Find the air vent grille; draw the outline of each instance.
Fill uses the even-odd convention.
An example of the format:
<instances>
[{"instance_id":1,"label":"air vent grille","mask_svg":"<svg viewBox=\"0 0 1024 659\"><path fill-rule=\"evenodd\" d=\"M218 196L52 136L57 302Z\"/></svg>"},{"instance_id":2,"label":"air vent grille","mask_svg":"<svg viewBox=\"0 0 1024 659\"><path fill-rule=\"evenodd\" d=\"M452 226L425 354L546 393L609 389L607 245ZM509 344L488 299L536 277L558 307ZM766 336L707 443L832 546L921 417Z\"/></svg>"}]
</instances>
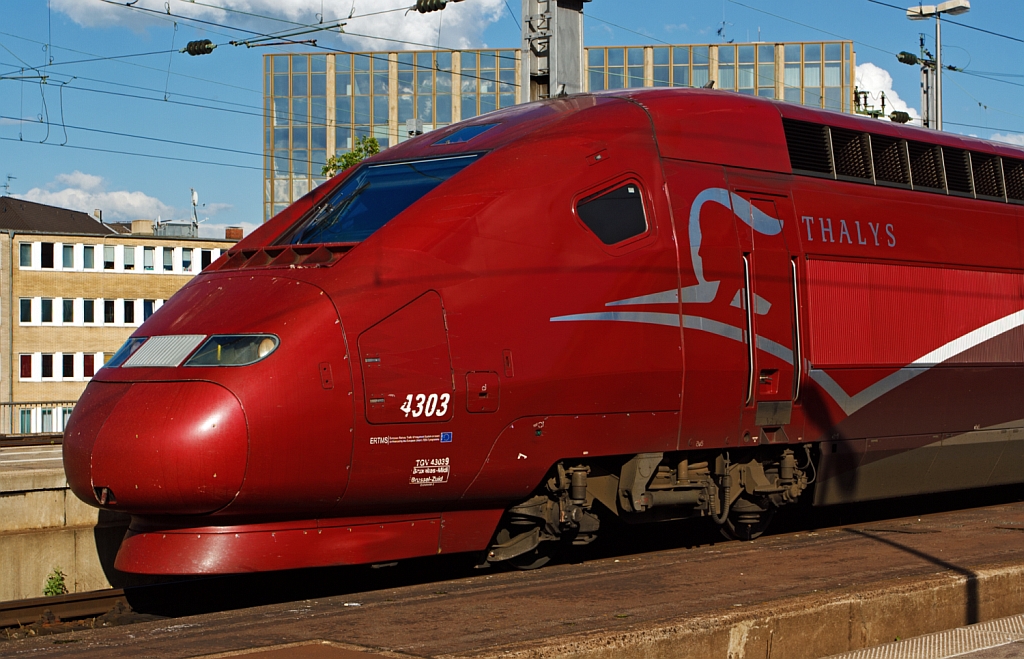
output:
<instances>
[{"instance_id":1,"label":"air vent grille","mask_svg":"<svg viewBox=\"0 0 1024 659\"><path fill-rule=\"evenodd\" d=\"M792 170L832 176L833 174L828 132L827 126L798 121L783 119L783 124Z\"/></svg>"},{"instance_id":2,"label":"air vent grille","mask_svg":"<svg viewBox=\"0 0 1024 659\"><path fill-rule=\"evenodd\" d=\"M996 201L1024 203L1024 159L1005 158L995 154L941 146L922 141L911 141L896 137L784 118L782 120L793 173L877 184Z\"/></svg>"},{"instance_id":3,"label":"air vent grille","mask_svg":"<svg viewBox=\"0 0 1024 659\"><path fill-rule=\"evenodd\" d=\"M947 147L943 148L944 164L949 193L972 196L974 192L971 180L971 169L969 165L969 156L966 150Z\"/></svg>"},{"instance_id":4,"label":"air vent grille","mask_svg":"<svg viewBox=\"0 0 1024 659\"><path fill-rule=\"evenodd\" d=\"M1007 159L1003 159L1003 167L1005 178L1006 194L1009 199L1024 202L1024 161Z\"/></svg>"},{"instance_id":5,"label":"air vent grille","mask_svg":"<svg viewBox=\"0 0 1024 659\"><path fill-rule=\"evenodd\" d=\"M357 243L338 243L340 244L321 245L269 246L247 250L233 249L227 253L227 259L215 269L226 270L272 267L302 268L311 267L329 267L338 261L343 255L354 247Z\"/></svg>"},{"instance_id":6,"label":"air vent grille","mask_svg":"<svg viewBox=\"0 0 1024 659\"><path fill-rule=\"evenodd\" d=\"M877 135L871 135L871 146L873 157L876 180L894 184L905 185L910 185L909 173L904 152L904 141L895 138Z\"/></svg>"},{"instance_id":7,"label":"air vent grille","mask_svg":"<svg viewBox=\"0 0 1024 659\"><path fill-rule=\"evenodd\" d=\"M868 135L860 132L832 127L830 131L836 171L837 176L847 177L866 180L872 180L871 154Z\"/></svg>"},{"instance_id":8,"label":"air vent grille","mask_svg":"<svg viewBox=\"0 0 1024 659\"><path fill-rule=\"evenodd\" d=\"M970 157L975 191L978 196L996 199L1004 199L1002 180L999 157L994 155L975 152L971 152Z\"/></svg>"},{"instance_id":9,"label":"air vent grille","mask_svg":"<svg viewBox=\"0 0 1024 659\"><path fill-rule=\"evenodd\" d=\"M942 165L942 153L941 148L935 145L912 141L908 141L907 145L914 188L927 188L935 190L945 191L945 178Z\"/></svg>"},{"instance_id":10,"label":"air vent grille","mask_svg":"<svg viewBox=\"0 0 1024 659\"><path fill-rule=\"evenodd\" d=\"M166 335L150 337L122 366L126 368L139 367L176 367L205 339L205 335Z\"/></svg>"}]
</instances>

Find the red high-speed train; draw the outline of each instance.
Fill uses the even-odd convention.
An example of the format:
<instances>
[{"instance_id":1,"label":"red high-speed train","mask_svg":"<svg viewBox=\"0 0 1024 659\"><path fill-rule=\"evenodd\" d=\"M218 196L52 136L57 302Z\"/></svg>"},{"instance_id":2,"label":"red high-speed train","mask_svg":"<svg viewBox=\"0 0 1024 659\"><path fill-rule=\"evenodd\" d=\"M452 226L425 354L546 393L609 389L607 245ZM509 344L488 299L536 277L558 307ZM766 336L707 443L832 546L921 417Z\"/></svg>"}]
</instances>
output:
<instances>
[{"instance_id":1,"label":"red high-speed train","mask_svg":"<svg viewBox=\"0 0 1024 659\"><path fill-rule=\"evenodd\" d=\"M139 328L88 386L67 426L63 457L72 491L91 504L133 515L115 567L136 573L225 573L386 561L443 553L484 551L488 561L536 567L563 545L588 543L610 515L632 523L707 516L739 539L759 535L776 509L803 496L823 505L1024 481L1024 151L1004 145L723 92L657 89L572 96L510 108L413 138L330 180L258 229L186 286Z\"/></svg>"}]
</instances>

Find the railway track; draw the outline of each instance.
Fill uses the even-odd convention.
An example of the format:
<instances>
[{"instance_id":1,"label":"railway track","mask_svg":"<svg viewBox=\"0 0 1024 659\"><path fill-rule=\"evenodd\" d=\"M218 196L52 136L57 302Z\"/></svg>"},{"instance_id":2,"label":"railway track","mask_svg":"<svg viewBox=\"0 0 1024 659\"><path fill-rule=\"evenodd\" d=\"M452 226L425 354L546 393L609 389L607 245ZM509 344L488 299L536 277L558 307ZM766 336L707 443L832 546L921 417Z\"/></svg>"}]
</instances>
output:
<instances>
[{"instance_id":1,"label":"railway track","mask_svg":"<svg viewBox=\"0 0 1024 659\"><path fill-rule=\"evenodd\" d=\"M61 445L63 440L63 434L50 434L48 435L40 435L29 438L13 438L10 436L0 435L0 448L5 447L25 447L40 446Z\"/></svg>"},{"instance_id":2,"label":"railway track","mask_svg":"<svg viewBox=\"0 0 1024 659\"><path fill-rule=\"evenodd\" d=\"M62 621L99 616L109 612L120 603L127 605L124 589L106 589L104 590L4 602L0 602L0 628L26 625L36 621L48 611L56 618Z\"/></svg>"}]
</instances>

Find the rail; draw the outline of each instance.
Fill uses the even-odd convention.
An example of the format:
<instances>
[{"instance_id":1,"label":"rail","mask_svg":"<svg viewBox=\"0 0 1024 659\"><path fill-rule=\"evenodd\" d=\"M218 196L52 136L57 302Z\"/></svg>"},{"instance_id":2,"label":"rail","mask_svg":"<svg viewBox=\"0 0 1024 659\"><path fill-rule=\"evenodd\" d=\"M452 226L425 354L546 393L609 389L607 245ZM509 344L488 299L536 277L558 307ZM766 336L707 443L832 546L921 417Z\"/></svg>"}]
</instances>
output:
<instances>
[{"instance_id":1,"label":"rail","mask_svg":"<svg viewBox=\"0 0 1024 659\"><path fill-rule=\"evenodd\" d=\"M47 436L61 435L77 401L29 401L25 402L0 402L0 436L6 440L29 439L35 440Z\"/></svg>"},{"instance_id":2,"label":"rail","mask_svg":"<svg viewBox=\"0 0 1024 659\"><path fill-rule=\"evenodd\" d=\"M29 599L0 602L0 627L10 627L32 623L47 610L62 620L91 617L105 614L115 607L118 601L125 601L125 593L123 589L106 589L103 590Z\"/></svg>"}]
</instances>

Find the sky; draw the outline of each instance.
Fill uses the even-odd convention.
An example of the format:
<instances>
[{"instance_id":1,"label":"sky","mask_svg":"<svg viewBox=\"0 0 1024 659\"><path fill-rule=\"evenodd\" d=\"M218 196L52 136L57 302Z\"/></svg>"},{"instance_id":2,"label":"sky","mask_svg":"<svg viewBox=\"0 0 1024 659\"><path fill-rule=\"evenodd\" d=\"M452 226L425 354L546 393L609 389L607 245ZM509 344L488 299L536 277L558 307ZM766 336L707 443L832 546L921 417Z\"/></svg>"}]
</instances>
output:
<instances>
[{"instance_id":1,"label":"sky","mask_svg":"<svg viewBox=\"0 0 1024 659\"><path fill-rule=\"evenodd\" d=\"M140 219L185 220L191 215L191 188L197 190L202 236L221 237L226 226L242 226L247 234L262 221L262 55L272 52L313 52L311 46L261 47L232 46L228 42L310 26L345 24L343 28L314 33L319 49L384 50L438 46L444 48L519 47L521 0L463 0L431 14L406 13L412 0L77 0L0 0L0 187L0 194L91 212L101 208L107 221ZM863 0L592 0L584 5L586 46L852 39L855 43L858 85L876 96L884 90L888 105L917 117L920 109L919 68L900 64L894 55L903 50L918 54L920 33L934 53L934 21L908 21L899 1ZM964 70L944 74L944 127L948 131L1024 145L1024 16L1022 0L974 0L970 12L942 23L943 62ZM189 41L208 38L219 46L212 54L196 57L178 52Z\"/></svg>"}]
</instances>

